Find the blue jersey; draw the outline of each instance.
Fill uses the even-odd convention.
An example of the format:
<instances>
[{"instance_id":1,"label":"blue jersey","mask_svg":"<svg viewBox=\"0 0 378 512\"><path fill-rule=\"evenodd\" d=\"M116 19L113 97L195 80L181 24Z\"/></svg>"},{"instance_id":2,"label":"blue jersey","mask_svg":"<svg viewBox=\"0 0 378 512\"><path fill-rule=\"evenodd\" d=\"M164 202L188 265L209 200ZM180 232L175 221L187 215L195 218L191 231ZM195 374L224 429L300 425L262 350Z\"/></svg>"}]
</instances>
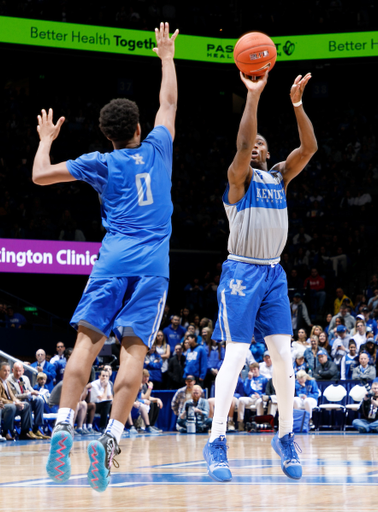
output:
<instances>
[{"instance_id":1,"label":"blue jersey","mask_svg":"<svg viewBox=\"0 0 378 512\"><path fill-rule=\"evenodd\" d=\"M104 154L97 152L84 155L75 160L67 160L67 168L74 178L87 182L98 192L101 204L102 223L107 232L100 250L100 256L93 269L91 278L151 275L169 278L169 241L171 233L171 217L173 209L171 198L172 150L172 137L165 126L156 126L139 147L115 150Z\"/></svg>"},{"instance_id":2,"label":"blue jersey","mask_svg":"<svg viewBox=\"0 0 378 512\"><path fill-rule=\"evenodd\" d=\"M256 377L252 377L252 379L246 379L244 383L244 389L246 396L250 396L254 394L254 393L258 393L260 396L264 394L266 386L268 380L266 377L259 375L261 376Z\"/></svg>"}]
</instances>

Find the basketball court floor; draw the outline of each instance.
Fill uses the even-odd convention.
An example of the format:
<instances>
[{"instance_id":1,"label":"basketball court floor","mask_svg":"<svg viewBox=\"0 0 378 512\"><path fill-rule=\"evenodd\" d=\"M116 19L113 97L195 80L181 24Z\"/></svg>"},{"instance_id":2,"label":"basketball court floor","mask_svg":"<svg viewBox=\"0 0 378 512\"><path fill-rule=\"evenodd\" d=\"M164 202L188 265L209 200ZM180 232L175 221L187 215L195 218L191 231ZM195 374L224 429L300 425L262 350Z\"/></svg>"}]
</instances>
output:
<instances>
[{"instance_id":1,"label":"basketball court floor","mask_svg":"<svg viewBox=\"0 0 378 512\"><path fill-rule=\"evenodd\" d=\"M295 512L315 511L334 512L376 512L378 508L378 434L362 435L355 433L322 433L296 436L302 450L303 478L298 482L287 479L282 473L279 460L269 445L273 434L256 434L238 433L228 436L230 466L233 473L233 480L226 484L214 482L208 477L202 455L202 449L207 439L207 435L185 435L168 433L157 436L140 435L120 440L122 452L117 458L119 469L113 468L111 483L105 493L99 494L89 487L86 476L87 466L86 448L93 436L75 437L71 459L73 476L64 484L56 484L46 478L45 470L49 441L7 442L0 445L0 511L15 509L25 512L102 511L122 512L135 511L178 512L239 511L257 512L270 511Z\"/></svg>"}]
</instances>

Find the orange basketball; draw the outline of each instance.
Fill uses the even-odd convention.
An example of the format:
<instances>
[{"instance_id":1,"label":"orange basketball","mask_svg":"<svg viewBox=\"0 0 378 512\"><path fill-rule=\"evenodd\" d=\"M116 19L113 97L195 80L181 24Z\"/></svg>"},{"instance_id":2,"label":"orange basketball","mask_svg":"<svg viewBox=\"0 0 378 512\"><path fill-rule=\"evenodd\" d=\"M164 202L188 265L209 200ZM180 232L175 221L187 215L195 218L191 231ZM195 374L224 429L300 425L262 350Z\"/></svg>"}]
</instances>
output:
<instances>
[{"instance_id":1,"label":"orange basketball","mask_svg":"<svg viewBox=\"0 0 378 512\"><path fill-rule=\"evenodd\" d=\"M237 66L246 76L261 76L272 69L276 61L277 53L275 44L270 37L263 33L259 32L250 32L241 37L237 42L234 49L234 59Z\"/></svg>"}]
</instances>

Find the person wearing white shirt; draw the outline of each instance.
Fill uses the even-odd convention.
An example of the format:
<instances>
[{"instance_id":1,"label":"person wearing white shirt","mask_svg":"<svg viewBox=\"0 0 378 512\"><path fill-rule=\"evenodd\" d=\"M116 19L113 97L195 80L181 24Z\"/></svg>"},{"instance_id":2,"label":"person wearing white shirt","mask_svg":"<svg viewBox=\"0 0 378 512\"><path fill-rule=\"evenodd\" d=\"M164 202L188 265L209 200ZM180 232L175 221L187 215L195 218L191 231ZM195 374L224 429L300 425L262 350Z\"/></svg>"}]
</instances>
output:
<instances>
[{"instance_id":1,"label":"person wearing white shirt","mask_svg":"<svg viewBox=\"0 0 378 512\"><path fill-rule=\"evenodd\" d=\"M99 426L100 430L104 429L107 424L107 419L111 409L112 404L113 396L111 388L109 381L109 374L107 370L102 370L98 379L92 382L92 386L90 392L90 400L96 404L96 410L95 412L100 414L100 422Z\"/></svg>"},{"instance_id":2,"label":"person wearing white shirt","mask_svg":"<svg viewBox=\"0 0 378 512\"><path fill-rule=\"evenodd\" d=\"M265 351L264 354L263 358L263 362L259 363L260 371L260 375L261 375L265 377L269 380L273 377L273 367L269 351Z\"/></svg>"},{"instance_id":3,"label":"person wearing white shirt","mask_svg":"<svg viewBox=\"0 0 378 512\"><path fill-rule=\"evenodd\" d=\"M56 345L56 350L57 354L53 356L50 360L51 365L52 364L55 364L57 361L61 359L66 360L66 359L64 355L65 349L65 345L62 341L58 341Z\"/></svg>"}]
</instances>

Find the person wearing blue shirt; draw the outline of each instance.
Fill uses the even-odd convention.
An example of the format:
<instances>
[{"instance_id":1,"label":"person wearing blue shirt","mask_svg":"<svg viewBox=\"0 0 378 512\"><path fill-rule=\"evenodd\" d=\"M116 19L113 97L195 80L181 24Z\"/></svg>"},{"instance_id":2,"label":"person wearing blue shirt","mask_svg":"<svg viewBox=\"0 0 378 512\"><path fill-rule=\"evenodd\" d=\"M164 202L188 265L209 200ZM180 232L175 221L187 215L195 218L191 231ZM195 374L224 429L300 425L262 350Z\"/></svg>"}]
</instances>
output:
<instances>
[{"instance_id":1,"label":"person wearing blue shirt","mask_svg":"<svg viewBox=\"0 0 378 512\"><path fill-rule=\"evenodd\" d=\"M189 348L186 354L186 363L183 378L185 379L188 375L192 375L196 378L196 382L202 383L205 378L207 370L207 355L206 351L204 347L197 344L196 338L196 334L190 334L186 337L189 343Z\"/></svg>"},{"instance_id":2,"label":"person wearing blue shirt","mask_svg":"<svg viewBox=\"0 0 378 512\"><path fill-rule=\"evenodd\" d=\"M106 231L99 254L79 304L71 320L71 325L78 330L76 345L65 371L59 411L52 437L47 469L49 477L64 483L70 476L69 454L73 443L73 425L75 410L82 391L87 383L93 362L112 331L120 341L120 366L114 387L115 393L109 422L102 436L88 445L89 465L88 476L95 470L97 478L89 478L89 484L98 492L104 491L109 484L112 458L120 453L118 445L139 388L146 353L153 343L163 315L167 295L169 274L169 245L172 213L171 186L172 162L177 102L177 81L174 60L175 40L178 30L170 38L168 23L161 23L160 28L155 30L157 44L154 50L161 60L162 76L159 100L160 106L155 118L154 129L142 140L139 110L134 102L123 98L112 100L100 110L99 126L103 134L112 143L113 151L109 153L92 152L76 159L52 165L50 158L51 144L58 136L65 119L61 117L54 125L52 109L41 111L37 129L40 139L33 166L33 182L41 186L78 180L85 181L94 188L100 199L102 223ZM61 462L58 475L54 462L59 455ZM76 263L75 255L71 254L71 265ZM150 80L150 71L146 69L146 79ZM64 439L64 449L60 446Z\"/></svg>"},{"instance_id":3,"label":"person wearing blue shirt","mask_svg":"<svg viewBox=\"0 0 378 512\"><path fill-rule=\"evenodd\" d=\"M319 394L319 390L316 381L305 372L306 371L301 370L296 374L295 389L294 405L294 409L304 409L309 412L310 416L310 420L312 417L312 412L313 408L317 406Z\"/></svg>"},{"instance_id":4,"label":"person wearing blue shirt","mask_svg":"<svg viewBox=\"0 0 378 512\"><path fill-rule=\"evenodd\" d=\"M349 342L349 352L345 354L341 361L340 370L341 375L341 379L345 380L346 379L352 379L353 370L358 366L359 362L359 357L357 353L357 347L353 338Z\"/></svg>"},{"instance_id":5,"label":"person wearing blue shirt","mask_svg":"<svg viewBox=\"0 0 378 512\"><path fill-rule=\"evenodd\" d=\"M207 355L207 370L204 382L203 387L208 389L208 397L211 397L211 389L215 381L215 379L222 364L224 359L225 351L223 347L214 340L210 340L204 345Z\"/></svg>"},{"instance_id":6,"label":"person wearing blue shirt","mask_svg":"<svg viewBox=\"0 0 378 512\"><path fill-rule=\"evenodd\" d=\"M46 384L46 388L51 392L54 386L54 380L56 377L56 372L55 365L49 363L46 359L46 354L43 349L39 349L36 353L36 357L37 361L31 364L31 367L36 368L38 372L42 372L46 374L47 379Z\"/></svg>"},{"instance_id":7,"label":"person wearing blue shirt","mask_svg":"<svg viewBox=\"0 0 378 512\"><path fill-rule=\"evenodd\" d=\"M171 318L171 325L163 329L163 332L170 347L172 353L173 353L176 345L180 343L182 339L186 332L186 331L180 324L180 317L177 315L173 315Z\"/></svg>"},{"instance_id":8,"label":"person wearing blue shirt","mask_svg":"<svg viewBox=\"0 0 378 512\"><path fill-rule=\"evenodd\" d=\"M250 370L247 378L244 383L244 391L246 396L239 398L238 407L238 431L244 431L245 429L244 420L245 408L250 408L256 406L257 415L263 414L262 396L264 393L268 379L260 374L259 364L256 362L250 365Z\"/></svg>"},{"instance_id":9,"label":"person wearing blue shirt","mask_svg":"<svg viewBox=\"0 0 378 512\"><path fill-rule=\"evenodd\" d=\"M157 389L162 389L163 376L162 375L162 369L163 361L161 357L156 351L156 346L152 345L146 356L144 364L144 368L148 370L150 375L150 380L154 385L154 389L159 390Z\"/></svg>"}]
</instances>

